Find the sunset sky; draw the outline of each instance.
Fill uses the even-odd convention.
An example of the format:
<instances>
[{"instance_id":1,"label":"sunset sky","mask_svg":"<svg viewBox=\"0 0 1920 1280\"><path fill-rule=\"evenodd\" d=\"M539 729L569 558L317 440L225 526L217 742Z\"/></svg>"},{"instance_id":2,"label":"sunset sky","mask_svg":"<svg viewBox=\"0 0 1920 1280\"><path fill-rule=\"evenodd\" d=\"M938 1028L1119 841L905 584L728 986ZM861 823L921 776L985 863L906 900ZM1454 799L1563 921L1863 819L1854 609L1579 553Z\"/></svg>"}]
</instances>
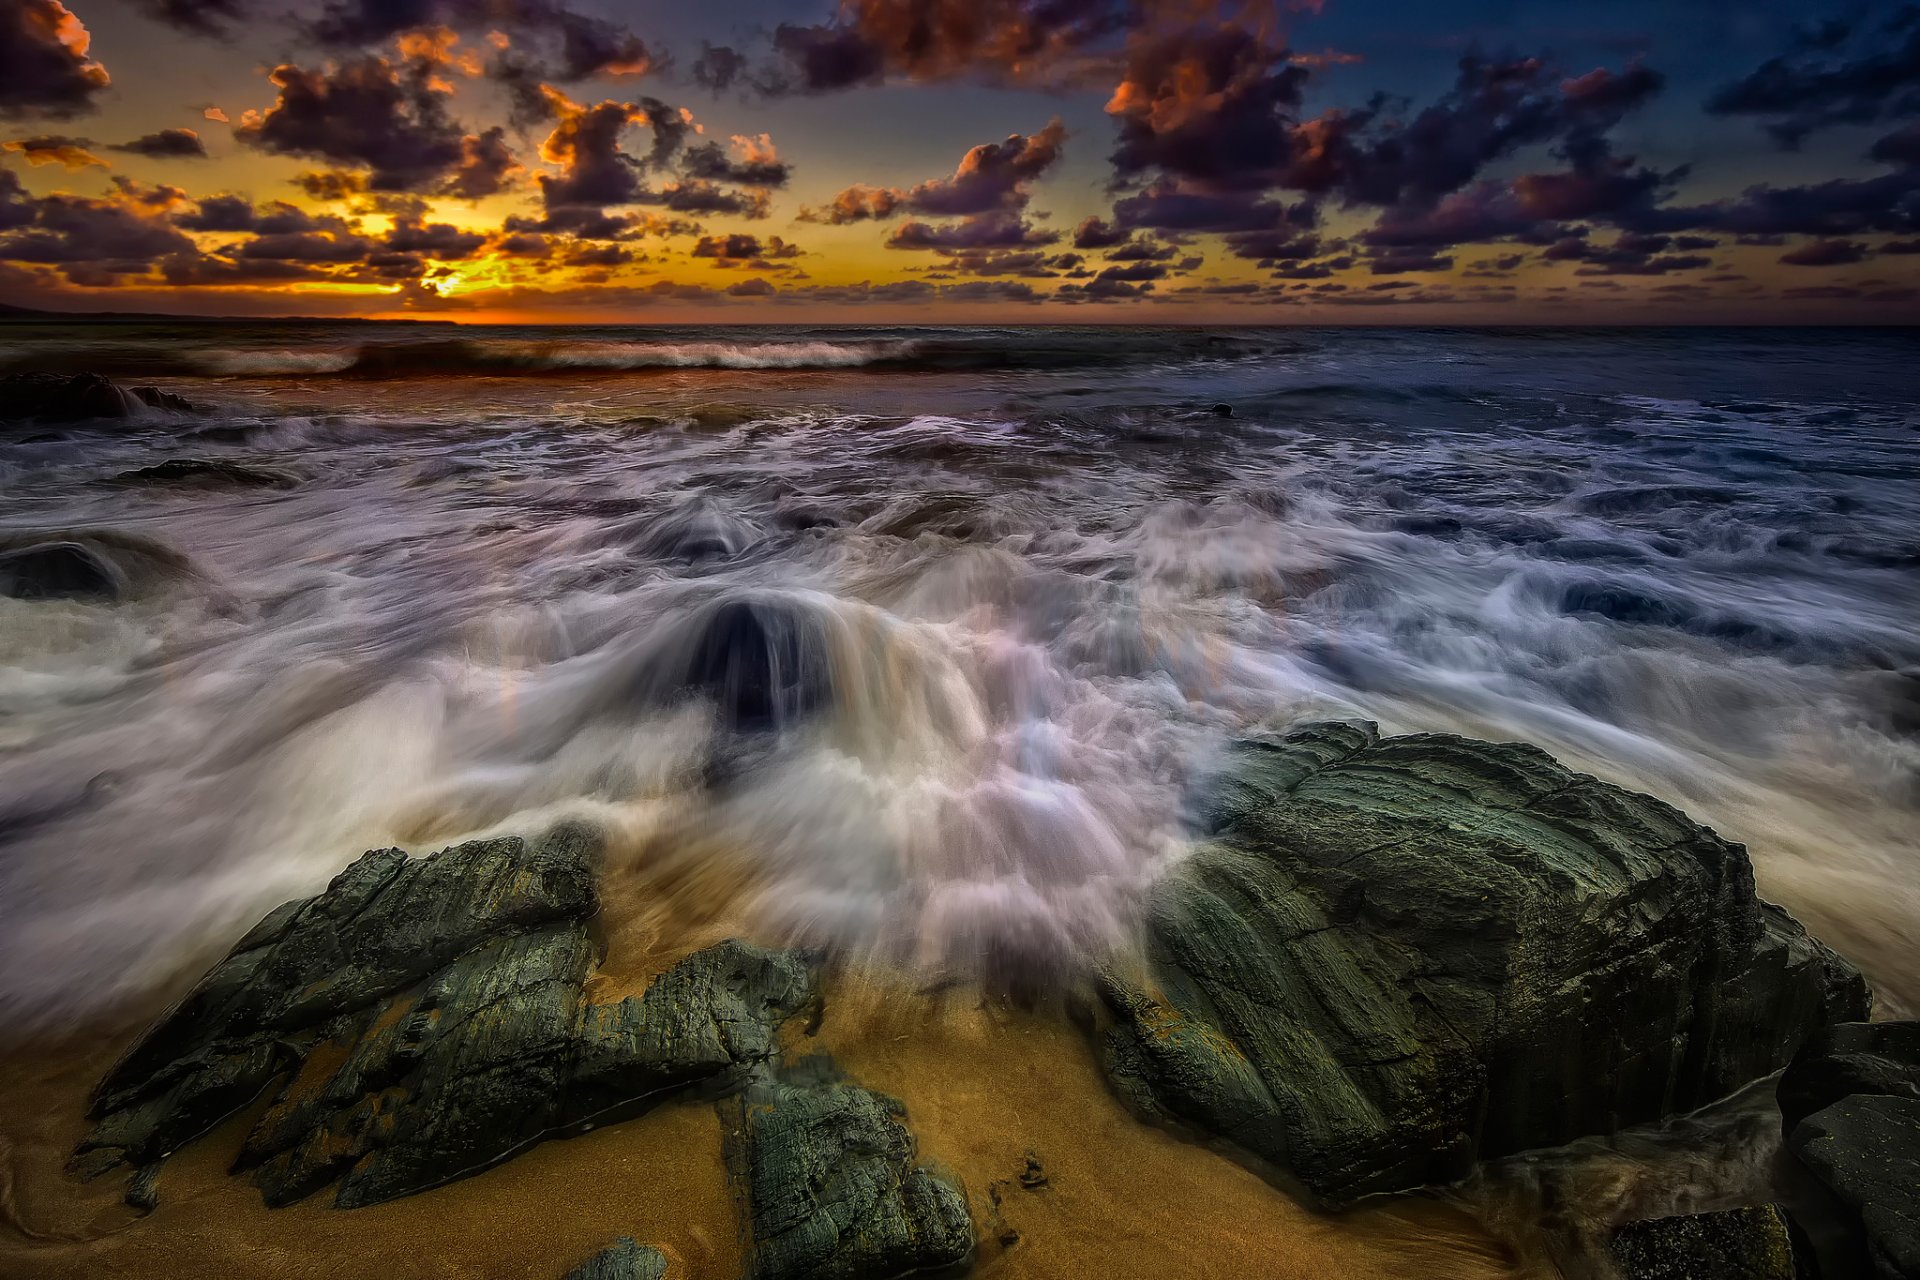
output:
<instances>
[{"instance_id":1,"label":"sunset sky","mask_svg":"<svg viewBox=\"0 0 1920 1280\"><path fill-rule=\"evenodd\" d=\"M1920 318L1920 5L1742 4L1711 0L1307 0L1237 7L1192 0L855 0L851 4L527 0L0 0L0 300L46 308L242 315L342 315L557 321L1910 322Z\"/></svg>"}]
</instances>

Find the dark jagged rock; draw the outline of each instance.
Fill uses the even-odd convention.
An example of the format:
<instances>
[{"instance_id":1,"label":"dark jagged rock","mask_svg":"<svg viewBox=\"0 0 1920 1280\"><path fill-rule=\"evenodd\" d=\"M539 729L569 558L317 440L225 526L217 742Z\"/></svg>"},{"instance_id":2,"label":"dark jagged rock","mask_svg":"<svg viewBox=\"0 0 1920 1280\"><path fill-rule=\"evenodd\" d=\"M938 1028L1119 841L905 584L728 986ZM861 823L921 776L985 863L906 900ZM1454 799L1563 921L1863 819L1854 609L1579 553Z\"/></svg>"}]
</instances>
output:
<instances>
[{"instance_id":1,"label":"dark jagged rock","mask_svg":"<svg viewBox=\"0 0 1920 1280\"><path fill-rule=\"evenodd\" d=\"M1783 913L1756 900L1746 853L1662 803L1569 771L1539 749L1432 734L1380 740L1371 725L1323 724L1239 745L1231 767L1201 807L1214 836L1157 886L1149 903L1144 975L1110 975L1103 986L1116 1021L1104 1048L1109 1077L1136 1107L1198 1124L1285 1168L1327 1203L1458 1179L1479 1159L1568 1141L1700 1106L1776 1069L1820 1026L1865 1014L1868 996L1861 978Z\"/></svg>"},{"instance_id":2,"label":"dark jagged rock","mask_svg":"<svg viewBox=\"0 0 1920 1280\"><path fill-rule=\"evenodd\" d=\"M957 1265L971 1256L973 1237L966 1195L958 1183L914 1163L915 1145L899 1102L845 1081L827 1059L815 1057L759 1080L726 1105L728 1162L747 1217L752 1241L747 1271L750 1280L882 1280L909 1272Z\"/></svg>"},{"instance_id":3,"label":"dark jagged rock","mask_svg":"<svg viewBox=\"0 0 1920 1280\"><path fill-rule=\"evenodd\" d=\"M638 1243L629 1237L622 1237L616 1243L567 1273L564 1280L663 1280L668 1270L668 1259L655 1249Z\"/></svg>"},{"instance_id":4,"label":"dark jagged rock","mask_svg":"<svg viewBox=\"0 0 1920 1280\"><path fill-rule=\"evenodd\" d=\"M1806 1046L1781 1076L1778 1093L1788 1148L1828 1194L1840 1231L1822 1234L1830 1270L1908 1280L1920 1276L1920 1136L1920 1022L1848 1023L1830 1028Z\"/></svg>"},{"instance_id":5,"label":"dark jagged rock","mask_svg":"<svg viewBox=\"0 0 1920 1280\"><path fill-rule=\"evenodd\" d=\"M95 1095L93 1131L76 1154L76 1167L88 1173L160 1160L253 1101L277 1077L285 1080L246 1138L235 1168L250 1170L269 1205L289 1204L337 1180L341 1208L377 1203L478 1172L543 1139L638 1113L670 1091L701 1084L732 1085L773 1052L774 1027L811 1000L810 974L802 958L731 941L686 958L640 995L607 1006L587 1002L583 989L598 960L584 922L596 910L597 836L562 827L536 843L513 838L471 842L419 860L392 849L366 854L317 897L286 904L270 914L110 1071Z\"/></svg>"},{"instance_id":6,"label":"dark jagged rock","mask_svg":"<svg viewBox=\"0 0 1920 1280\"><path fill-rule=\"evenodd\" d=\"M124 487L151 484L186 484L211 487L217 486L290 489L300 482L300 476L283 469L254 466L213 459L169 459L160 463L120 473L106 482Z\"/></svg>"},{"instance_id":7,"label":"dark jagged rock","mask_svg":"<svg viewBox=\"0 0 1920 1280\"><path fill-rule=\"evenodd\" d=\"M1878 1023L1852 1022L1830 1026L1808 1041L1784 1071L1776 1087L1784 1135L1790 1136L1801 1119L1854 1095L1920 1098L1920 1021Z\"/></svg>"},{"instance_id":8,"label":"dark jagged rock","mask_svg":"<svg viewBox=\"0 0 1920 1280\"><path fill-rule=\"evenodd\" d=\"M1811 1115L1797 1125L1788 1144L1796 1157L1847 1210L1855 1234L1856 1256L1863 1256L1871 1274L1889 1280L1913 1280L1920 1275L1920 1150L1920 1098L1861 1095L1848 1098Z\"/></svg>"},{"instance_id":9,"label":"dark jagged rock","mask_svg":"<svg viewBox=\"0 0 1920 1280\"><path fill-rule=\"evenodd\" d=\"M53 533L0 538L0 595L21 599L114 602L137 596L156 586L192 575L191 564L180 554L148 538L110 530Z\"/></svg>"},{"instance_id":10,"label":"dark jagged rock","mask_svg":"<svg viewBox=\"0 0 1920 1280\"><path fill-rule=\"evenodd\" d=\"M178 412L192 412L195 408L183 398L150 386L124 389L99 374L28 371L0 375L0 420L62 422L77 422L98 419L123 419L140 414L146 407Z\"/></svg>"},{"instance_id":11,"label":"dark jagged rock","mask_svg":"<svg viewBox=\"0 0 1920 1280\"><path fill-rule=\"evenodd\" d=\"M1777 1206L1761 1205L1707 1213L1651 1219L1624 1225L1614 1234L1608 1249L1623 1280L1794 1280L1799 1272L1787 1221Z\"/></svg>"}]
</instances>

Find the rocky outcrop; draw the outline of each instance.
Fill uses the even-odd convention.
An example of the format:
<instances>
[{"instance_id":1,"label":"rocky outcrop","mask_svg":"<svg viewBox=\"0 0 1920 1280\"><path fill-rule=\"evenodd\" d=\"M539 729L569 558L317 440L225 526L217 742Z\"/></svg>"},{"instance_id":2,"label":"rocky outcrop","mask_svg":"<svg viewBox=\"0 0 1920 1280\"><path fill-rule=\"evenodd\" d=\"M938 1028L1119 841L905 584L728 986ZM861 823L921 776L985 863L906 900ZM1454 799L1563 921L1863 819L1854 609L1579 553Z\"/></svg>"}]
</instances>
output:
<instances>
[{"instance_id":1,"label":"rocky outcrop","mask_svg":"<svg viewBox=\"0 0 1920 1280\"><path fill-rule=\"evenodd\" d=\"M1707 1213L1658 1218L1628 1224L1617 1231L1609 1243L1609 1254L1622 1280L1793 1280L1800 1274L1786 1218L1776 1205L1761 1205Z\"/></svg>"},{"instance_id":2,"label":"rocky outcrop","mask_svg":"<svg viewBox=\"0 0 1920 1280\"><path fill-rule=\"evenodd\" d=\"M1756 900L1746 854L1663 803L1567 770L1537 748L1435 735L1380 739L1371 725L1321 724L1242 744L1201 808L1212 837L1153 890L1141 973L1111 973L1102 985L1113 1020L1104 1048L1109 1078L1138 1109L1190 1122L1286 1169L1325 1203L1458 1179L1480 1158L1551 1145L1698 1107L1778 1068L1821 1026L1864 1015L1869 997L1860 977L1783 913Z\"/></svg>"},{"instance_id":3,"label":"rocky outcrop","mask_svg":"<svg viewBox=\"0 0 1920 1280\"><path fill-rule=\"evenodd\" d=\"M111 603L136 597L152 589L193 575L192 567L184 556L146 537L112 530L60 531L0 539L0 596L34 600L70 600Z\"/></svg>"},{"instance_id":4,"label":"rocky outcrop","mask_svg":"<svg viewBox=\"0 0 1920 1280\"><path fill-rule=\"evenodd\" d=\"M93 1099L94 1128L74 1158L83 1173L152 1165L245 1106L277 1079L280 1087L247 1136L235 1168L250 1169L268 1205L289 1204L337 1180L340 1207L374 1204L478 1172L545 1138L637 1114L677 1089L734 1086L773 1053L775 1027L812 1000L810 970L798 956L731 941L687 957L637 997L596 1005L583 992L598 959L585 924L596 909L597 836L565 827L535 842L512 838L467 843L420 860L393 849L366 854L319 895L274 910L109 1072Z\"/></svg>"},{"instance_id":5,"label":"rocky outcrop","mask_svg":"<svg viewBox=\"0 0 1920 1280\"><path fill-rule=\"evenodd\" d=\"M899 1102L846 1081L828 1059L815 1056L759 1080L722 1108L728 1127L728 1161L751 1231L748 1280L874 1280L962 1263L972 1254L973 1236L966 1195L956 1181L914 1163L916 1147Z\"/></svg>"},{"instance_id":6,"label":"rocky outcrop","mask_svg":"<svg viewBox=\"0 0 1920 1280\"><path fill-rule=\"evenodd\" d=\"M0 420L58 422L76 422L97 419L120 419L136 416L149 407L174 412L193 412L194 406L183 398L151 386L123 388L101 375L89 373L70 374L30 371L0 375Z\"/></svg>"},{"instance_id":7,"label":"rocky outcrop","mask_svg":"<svg viewBox=\"0 0 1920 1280\"><path fill-rule=\"evenodd\" d=\"M663 1280L669 1267L666 1257L653 1248L640 1244L628 1237L622 1237L617 1242L566 1274L564 1280Z\"/></svg>"},{"instance_id":8,"label":"rocky outcrop","mask_svg":"<svg viewBox=\"0 0 1920 1280\"><path fill-rule=\"evenodd\" d=\"M1846 1024L1832 1027L1809 1043L1782 1075L1777 1089L1789 1150L1830 1198L1825 1208L1840 1225L1838 1236L1822 1231L1828 1271L1904 1280L1920 1277L1920 1135L1920 1022Z\"/></svg>"}]
</instances>

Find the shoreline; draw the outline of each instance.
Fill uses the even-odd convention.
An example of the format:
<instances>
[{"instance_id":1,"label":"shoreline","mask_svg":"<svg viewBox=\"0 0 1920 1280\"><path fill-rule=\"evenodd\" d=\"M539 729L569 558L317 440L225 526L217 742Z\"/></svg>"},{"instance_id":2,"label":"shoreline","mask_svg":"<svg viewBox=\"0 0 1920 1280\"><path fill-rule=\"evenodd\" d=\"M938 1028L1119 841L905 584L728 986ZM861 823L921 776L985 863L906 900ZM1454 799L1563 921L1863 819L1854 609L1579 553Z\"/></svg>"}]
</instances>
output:
<instances>
[{"instance_id":1,"label":"shoreline","mask_svg":"<svg viewBox=\"0 0 1920 1280\"><path fill-rule=\"evenodd\" d=\"M924 999L845 977L828 980L819 1031L794 1047L829 1054L856 1079L903 1102L923 1160L960 1176L979 1223L973 1274L984 1277L1095 1274L1206 1278L1253 1266L1261 1275L1338 1280L1440 1273L1468 1280L1533 1280L1464 1210L1420 1195L1333 1215L1309 1208L1222 1153L1132 1115L1106 1085L1087 1040L1061 1016L1021 1011L962 990ZM702 1101L672 1101L638 1118L535 1146L489 1171L385 1204L342 1211L324 1191L280 1210L267 1209L248 1179L225 1171L265 1098L182 1150L161 1173L157 1208L144 1216L121 1204L122 1176L82 1184L62 1167L85 1130L85 1096L141 1024L131 1020L119 1028L21 1044L0 1054L0 1142L6 1160L0 1270L24 1280L95 1276L337 1277L342 1257L377 1257L388 1280L515 1275L556 1277L624 1234L648 1242L671 1258L675 1280L731 1280L741 1274L741 1229L721 1157L722 1123ZM1029 1191L1017 1183L1028 1151L1040 1158L1048 1185ZM1020 1235L1010 1248L996 1240L990 1189L1002 1189L997 1218Z\"/></svg>"}]
</instances>

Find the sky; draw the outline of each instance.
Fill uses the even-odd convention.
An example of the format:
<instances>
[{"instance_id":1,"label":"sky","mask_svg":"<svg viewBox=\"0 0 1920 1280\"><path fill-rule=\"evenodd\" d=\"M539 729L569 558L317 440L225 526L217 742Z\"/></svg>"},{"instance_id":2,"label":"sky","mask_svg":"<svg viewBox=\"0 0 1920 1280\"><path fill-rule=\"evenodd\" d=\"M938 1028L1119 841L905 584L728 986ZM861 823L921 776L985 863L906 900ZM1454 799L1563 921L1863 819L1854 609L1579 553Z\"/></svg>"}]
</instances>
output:
<instances>
[{"instance_id":1,"label":"sky","mask_svg":"<svg viewBox=\"0 0 1920 1280\"><path fill-rule=\"evenodd\" d=\"M1241 5L1188 0L707 0L0 0L0 301L33 307L207 315L407 317L474 322L867 323L1912 323L1920 319L1920 4L1669 0L1279 0Z\"/></svg>"}]
</instances>

